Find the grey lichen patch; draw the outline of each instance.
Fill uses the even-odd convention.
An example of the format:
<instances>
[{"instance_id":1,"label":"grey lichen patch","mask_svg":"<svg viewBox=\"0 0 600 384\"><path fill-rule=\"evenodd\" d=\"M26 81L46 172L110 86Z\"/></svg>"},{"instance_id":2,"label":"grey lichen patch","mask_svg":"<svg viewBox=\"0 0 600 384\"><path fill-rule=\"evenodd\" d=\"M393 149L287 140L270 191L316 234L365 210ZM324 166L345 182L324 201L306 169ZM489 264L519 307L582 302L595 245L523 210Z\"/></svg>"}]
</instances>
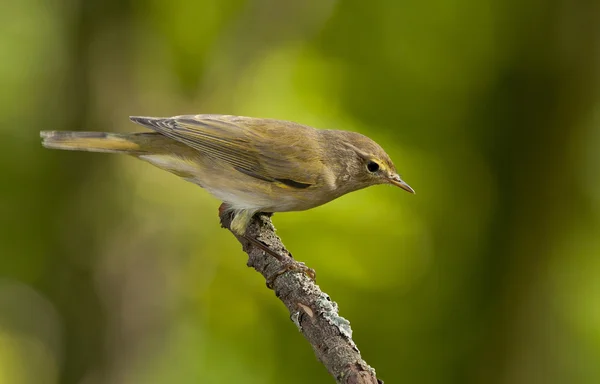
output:
<instances>
[{"instance_id":1,"label":"grey lichen patch","mask_svg":"<svg viewBox=\"0 0 600 384\"><path fill-rule=\"evenodd\" d=\"M358 350L352 339L352 330L349 321L338 314L338 306L336 302L332 301L329 295L321 291L319 287L311 281L307 279L301 279L301 289L308 295L317 296L315 303L315 310L326 319L329 324L336 327L344 338L349 341L354 350L358 351Z\"/></svg>"},{"instance_id":2,"label":"grey lichen patch","mask_svg":"<svg viewBox=\"0 0 600 384\"><path fill-rule=\"evenodd\" d=\"M310 295L324 295L328 297L328 296L321 291L318 285L312 280L306 276L300 276L301 280L299 281L300 285L300 287L305 294Z\"/></svg>"},{"instance_id":3,"label":"grey lichen patch","mask_svg":"<svg viewBox=\"0 0 600 384\"><path fill-rule=\"evenodd\" d=\"M337 303L333 302L326 294L320 292L318 299L316 301L317 312L331 325L336 327L340 333L351 345L354 350L359 351L352 339L352 330L349 321L338 314L338 308Z\"/></svg>"},{"instance_id":4,"label":"grey lichen patch","mask_svg":"<svg viewBox=\"0 0 600 384\"><path fill-rule=\"evenodd\" d=\"M296 325L299 331L302 332L302 326L300 323L300 317L301 315L299 311L297 311L293 313L290 318L291 318L292 322Z\"/></svg>"}]
</instances>

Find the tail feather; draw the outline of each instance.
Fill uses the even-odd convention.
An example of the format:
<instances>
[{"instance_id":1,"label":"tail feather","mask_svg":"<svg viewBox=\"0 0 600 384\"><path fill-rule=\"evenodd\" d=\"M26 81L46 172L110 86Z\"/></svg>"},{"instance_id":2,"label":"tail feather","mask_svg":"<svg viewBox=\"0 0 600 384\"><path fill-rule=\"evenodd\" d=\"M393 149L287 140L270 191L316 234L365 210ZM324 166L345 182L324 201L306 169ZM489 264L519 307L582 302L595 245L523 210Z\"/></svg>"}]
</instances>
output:
<instances>
[{"instance_id":1,"label":"tail feather","mask_svg":"<svg viewBox=\"0 0 600 384\"><path fill-rule=\"evenodd\" d=\"M145 152L135 140L136 134L118 134L98 132L53 131L41 131L42 145L47 148L67 150L97 152L114 153L140 154Z\"/></svg>"}]
</instances>

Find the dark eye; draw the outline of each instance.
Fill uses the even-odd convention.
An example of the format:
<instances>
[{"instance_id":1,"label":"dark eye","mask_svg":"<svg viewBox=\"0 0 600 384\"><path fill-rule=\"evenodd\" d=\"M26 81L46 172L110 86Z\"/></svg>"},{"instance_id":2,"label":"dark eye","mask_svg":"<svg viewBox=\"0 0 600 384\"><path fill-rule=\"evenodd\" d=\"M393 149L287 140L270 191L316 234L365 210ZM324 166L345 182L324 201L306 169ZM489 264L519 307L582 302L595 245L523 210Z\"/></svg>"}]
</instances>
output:
<instances>
[{"instance_id":1,"label":"dark eye","mask_svg":"<svg viewBox=\"0 0 600 384\"><path fill-rule=\"evenodd\" d=\"M379 164L373 161L369 161L367 164L367 170L372 173L373 173L379 170Z\"/></svg>"}]
</instances>

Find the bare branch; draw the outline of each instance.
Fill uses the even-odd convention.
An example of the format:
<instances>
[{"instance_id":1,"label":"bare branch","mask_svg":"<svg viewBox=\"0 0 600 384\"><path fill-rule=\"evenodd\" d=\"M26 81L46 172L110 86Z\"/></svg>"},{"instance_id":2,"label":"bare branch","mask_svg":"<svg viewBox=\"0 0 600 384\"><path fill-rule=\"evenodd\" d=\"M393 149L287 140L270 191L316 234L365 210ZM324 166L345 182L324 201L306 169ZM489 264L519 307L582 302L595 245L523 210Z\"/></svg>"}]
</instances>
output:
<instances>
[{"instance_id":1,"label":"bare branch","mask_svg":"<svg viewBox=\"0 0 600 384\"><path fill-rule=\"evenodd\" d=\"M377 379L375 371L362 359L359 351L352 338L352 332L349 321L339 315L337 305L326 293L322 292L312 279L305 274L292 270L282 273L289 264L278 260L244 238L236 235L249 257L247 265L262 274L277 296L289 310L291 319L313 348L317 357L339 384L380 384L384 382ZM276 234L270 218L265 214L255 216L247 230L246 235L260 241L273 250L283 255L290 255L290 263L295 262ZM228 213L221 216L222 225L229 229L231 217Z\"/></svg>"}]
</instances>

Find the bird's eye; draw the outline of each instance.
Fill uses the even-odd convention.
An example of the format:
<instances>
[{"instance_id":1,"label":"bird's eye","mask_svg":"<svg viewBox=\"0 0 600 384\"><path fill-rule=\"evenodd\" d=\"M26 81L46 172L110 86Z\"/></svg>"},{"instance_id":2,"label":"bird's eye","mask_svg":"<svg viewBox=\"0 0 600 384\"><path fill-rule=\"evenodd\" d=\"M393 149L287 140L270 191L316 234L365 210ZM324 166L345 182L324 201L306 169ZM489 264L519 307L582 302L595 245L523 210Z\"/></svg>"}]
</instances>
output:
<instances>
[{"instance_id":1,"label":"bird's eye","mask_svg":"<svg viewBox=\"0 0 600 384\"><path fill-rule=\"evenodd\" d=\"M373 161L369 161L367 164L367 170L372 173L373 173L379 170L379 164Z\"/></svg>"}]
</instances>

